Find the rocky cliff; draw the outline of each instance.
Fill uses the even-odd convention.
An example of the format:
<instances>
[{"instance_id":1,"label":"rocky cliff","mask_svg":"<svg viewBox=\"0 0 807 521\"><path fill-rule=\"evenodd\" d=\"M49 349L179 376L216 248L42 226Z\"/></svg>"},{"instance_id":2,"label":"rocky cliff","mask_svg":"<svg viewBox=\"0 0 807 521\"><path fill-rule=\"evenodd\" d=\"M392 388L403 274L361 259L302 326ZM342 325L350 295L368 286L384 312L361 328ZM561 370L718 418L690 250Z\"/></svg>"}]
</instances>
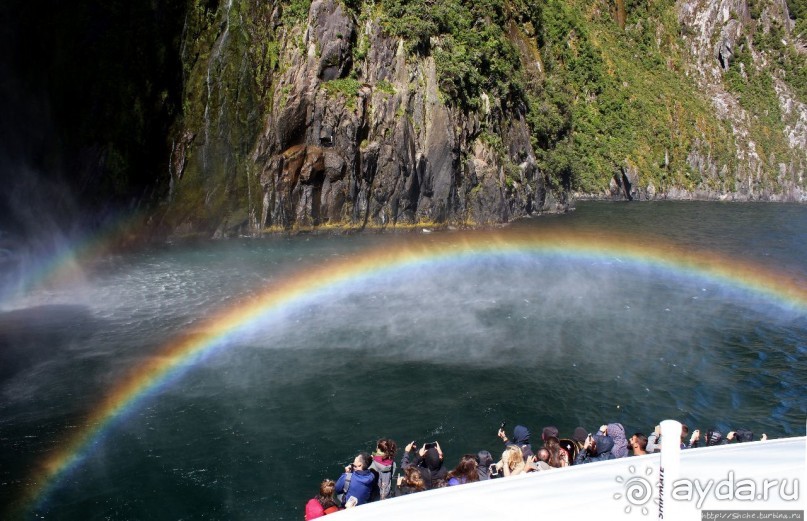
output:
<instances>
[{"instance_id":1,"label":"rocky cliff","mask_svg":"<svg viewBox=\"0 0 807 521\"><path fill-rule=\"evenodd\" d=\"M804 172L807 165L807 108L804 96L807 85L807 75L804 70L804 36L794 32L795 23L784 0L770 2L738 0L715 0L708 2L688 0L679 3L677 7L682 31L682 45L688 58L686 73L694 79L700 93L709 100L718 118L729 126L735 155L733 182L718 187L706 185L697 187L694 195L709 198L752 200L807 200ZM720 170L730 168L712 159L706 150L696 148L690 151L688 160L693 169L705 172L710 179L720 177Z\"/></svg>"},{"instance_id":2,"label":"rocky cliff","mask_svg":"<svg viewBox=\"0 0 807 521\"><path fill-rule=\"evenodd\" d=\"M171 134L170 189L164 222L176 233L257 234L267 230L334 226L352 228L440 224L470 225L500 223L529 214L567 209L568 197L691 198L804 200L807 133L803 47L785 0L693 0L674 2L546 1L538 5L517 1L315 1L267 2L195 0L188 11L183 37L184 91L183 114Z\"/></svg>"}]
</instances>

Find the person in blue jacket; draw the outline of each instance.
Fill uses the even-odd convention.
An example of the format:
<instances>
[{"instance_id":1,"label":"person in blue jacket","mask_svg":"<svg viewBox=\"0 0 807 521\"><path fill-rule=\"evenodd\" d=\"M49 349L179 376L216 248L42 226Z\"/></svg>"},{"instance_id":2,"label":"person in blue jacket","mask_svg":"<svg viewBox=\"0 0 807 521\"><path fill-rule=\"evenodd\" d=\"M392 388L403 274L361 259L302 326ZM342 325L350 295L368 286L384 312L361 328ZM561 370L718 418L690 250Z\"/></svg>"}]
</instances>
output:
<instances>
[{"instance_id":1,"label":"person in blue jacket","mask_svg":"<svg viewBox=\"0 0 807 521\"><path fill-rule=\"evenodd\" d=\"M365 504L369 501L376 475L369 468L373 459L367 452L361 452L355 458L353 463L345 468L345 473L340 476L336 483L335 489L338 496L344 494L343 499L344 506L353 506ZM355 504L351 497L355 497Z\"/></svg>"}]
</instances>

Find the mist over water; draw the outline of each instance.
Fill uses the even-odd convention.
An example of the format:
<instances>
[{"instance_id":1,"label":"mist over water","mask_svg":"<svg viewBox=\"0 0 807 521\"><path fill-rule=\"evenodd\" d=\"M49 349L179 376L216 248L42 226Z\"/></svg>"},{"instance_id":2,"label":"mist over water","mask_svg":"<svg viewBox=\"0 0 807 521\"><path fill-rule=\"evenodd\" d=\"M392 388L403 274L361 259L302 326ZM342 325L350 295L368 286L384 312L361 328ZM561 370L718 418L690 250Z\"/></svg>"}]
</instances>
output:
<instances>
[{"instance_id":1,"label":"mist over water","mask_svg":"<svg viewBox=\"0 0 807 521\"><path fill-rule=\"evenodd\" d=\"M465 452L502 450L495 431L501 421L528 426L538 440L541 427L554 423L567 436L579 424L590 430L617 420L630 432L648 432L663 418L675 418L694 428L748 429L774 437L804 434L807 405L807 321L804 311L729 285L611 257L592 258L523 255L479 256L412 265L331 286L284 306L229 338L226 344L145 397L140 405L114 422L92 446L88 457L58 481L45 499L28 514L68 519L125 518L300 519L304 503L324 477L335 478L358 451L372 449L377 437L390 436L401 446L412 440L440 440L449 467ZM130 370L157 354L180 335L204 331L208 319L222 309L234 308L288 278L337 260L405 242L441 242L451 234L417 236L300 237L169 246L98 259L83 267L83 283L38 287L3 303L0 312L0 484L0 504L12 505L32 486L32 471L73 432L88 429L86 417ZM582 203L572 215L535 218L512 225L524 231L547 229L630 234L638 241L666 239L696 250L709 250L788 274L807 285L807 210L804 206L700 203Z\"/></svg>"}]
</instances>

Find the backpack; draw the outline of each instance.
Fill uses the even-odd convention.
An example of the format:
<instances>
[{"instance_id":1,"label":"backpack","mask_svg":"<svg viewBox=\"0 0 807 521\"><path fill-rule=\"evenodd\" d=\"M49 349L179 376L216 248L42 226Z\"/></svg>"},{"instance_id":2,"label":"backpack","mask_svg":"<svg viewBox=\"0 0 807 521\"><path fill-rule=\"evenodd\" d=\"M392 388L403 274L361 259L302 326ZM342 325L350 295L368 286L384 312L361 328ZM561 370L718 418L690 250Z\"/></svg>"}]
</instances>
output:
<instances>
[{"instance_id":1,"label":"backpack","mask_svg":"<svg viewBox=\"0 0 807 521\"><path fill-rule=\"evenodd\" d=\"M397 468L394 462L389 466L381 464L374 460L370 466L370 470L373 471L376 477L371 496L370 501L381 500L391 497L391 487L392 477L395 473Z\"/></svg>"},{"instance_id":2,"label":"backpack","mask_svg":"<svg viewBox=\"0 0 807 521\"><path fill-rule=\"evenodd\" d=\"M336 498L337 503L344 508L347 498L347 493L350 487L350 483L352 478L353 473L346 473L346 477L342 491L337 493Z\"/></svg>"}]
</instances>

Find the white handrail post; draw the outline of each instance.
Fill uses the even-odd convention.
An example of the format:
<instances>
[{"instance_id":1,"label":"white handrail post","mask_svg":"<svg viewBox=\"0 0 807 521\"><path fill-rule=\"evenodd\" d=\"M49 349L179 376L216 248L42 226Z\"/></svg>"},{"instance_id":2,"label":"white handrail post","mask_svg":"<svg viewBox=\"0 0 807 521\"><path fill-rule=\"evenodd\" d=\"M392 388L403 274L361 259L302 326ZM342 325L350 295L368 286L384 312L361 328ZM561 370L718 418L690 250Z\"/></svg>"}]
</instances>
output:
<instances>
[{"instance_id":1,"label":"white handrail post","mask_svg":"<svg viewBox=\"0 0 807 521\"><path fill-rule=\"evenodd\" d=\"M680 465L682 424L674 420L665 420L660 423L662 444L661 448L658 484L659 490L659 501L658 520L676 520L681 519L680 514L682 505L677 505L672 497L673 484L680 478Z\"/></svg>"}]
</instances>

